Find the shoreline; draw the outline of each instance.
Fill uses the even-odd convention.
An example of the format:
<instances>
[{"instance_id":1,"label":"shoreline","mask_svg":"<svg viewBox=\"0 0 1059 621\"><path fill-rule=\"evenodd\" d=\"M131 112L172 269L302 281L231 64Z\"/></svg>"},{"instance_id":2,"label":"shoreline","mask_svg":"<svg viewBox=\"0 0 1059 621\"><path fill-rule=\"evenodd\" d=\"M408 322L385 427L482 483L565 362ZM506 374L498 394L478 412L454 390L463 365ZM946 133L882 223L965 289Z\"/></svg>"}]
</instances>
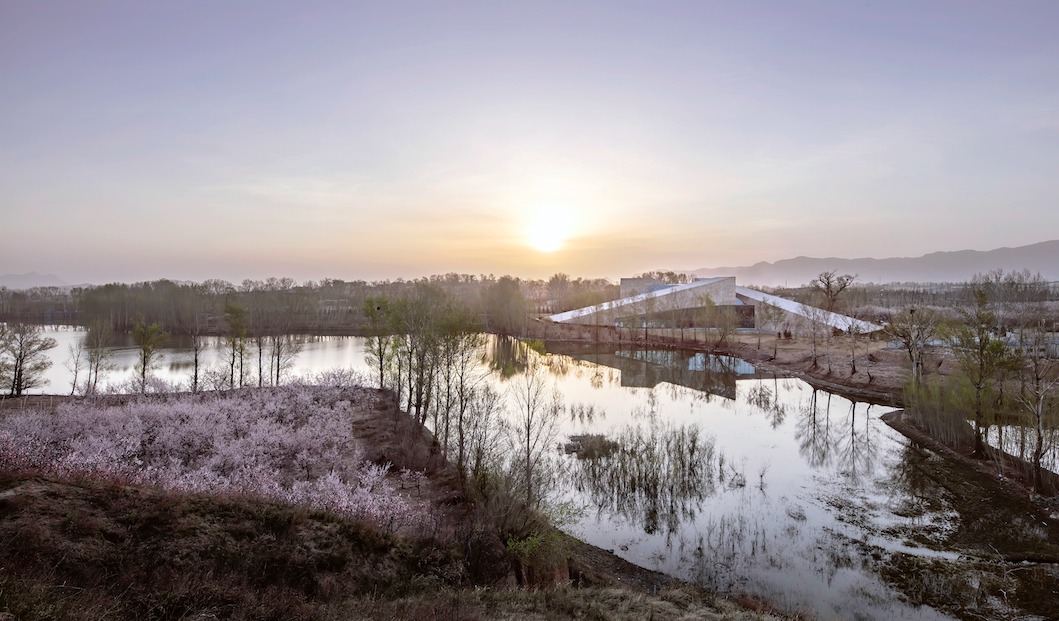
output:
<instances>
[{"instance_id":1,"label":"shoreline","mask_svg":"<svg viewBox=\"0 0 1059 621\"><path fill-rule=\"evenodd\" d=\"M947 458L977 468L1005 486L1017 485L1020 493L1038 496L1032 487L1032 465L1025 460L992 447L988 459L973 459L970 454L974 446L950 446L919 427L905 410L904 389L909 373L903 351L890 349L885 342L873 341L874 347L866 347L856 375L834 363L830 372L823 364L813 365L807 343L797 339L783 340L778 356L774 356L772 347L757 347L758 335L735 335L730 343L712 347L699 342L684 340L674 342L671 338L599 340L580 338L550 338L544 343L565 343L602 346L623 345L642 347L663 347L736 357L752 364L760 371L803 380L815 388L857 401L894 408L894 412L883 415L881 420L910 440L928 447ZM1051 480L1051 489L1059 491L1059 474L1046 470L1046 478ZM935 374L948 375L944 359L938 358ZM769 335L762 342L767 343L776 337Z\"/></svg>"}]
</instances>

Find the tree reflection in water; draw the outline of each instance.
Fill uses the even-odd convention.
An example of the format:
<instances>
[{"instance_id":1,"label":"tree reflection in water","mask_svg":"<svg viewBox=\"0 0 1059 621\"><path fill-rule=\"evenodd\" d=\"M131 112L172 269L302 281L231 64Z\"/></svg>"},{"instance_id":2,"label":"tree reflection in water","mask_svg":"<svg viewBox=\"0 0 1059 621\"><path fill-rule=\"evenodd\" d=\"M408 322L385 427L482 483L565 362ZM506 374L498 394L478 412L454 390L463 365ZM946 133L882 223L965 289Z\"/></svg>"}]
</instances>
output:
<instances>
[{"instance_id":1,"label":"tree reflection in water","mask_svg":"<svg viewBox=\"0 0 1059 621\"><path fill-rule=\"evenodd\" d=\"M831 464L834 441L832 434L830 415L830 393L826 393L827 400L822 413L818 401L819 391L813 389L810 398L798 406L799 414L795 431L795 436L799 443L799 452L811 467L820 468Z\"/></svg>"},{"instance_id":2,"label":"tree reflection in water","mask_svg":"<svg viewBox=\"0 0 1059 621\"><path fill-rule=\"evenodd\" d=\"M781 426L786 418L787 406L779 401L780 388L778 383L779 379L774 379L775 385L772 389L762 381L749 390L747 398L748 403L762 410L769 419L771 427L775 429Z\"/></svg>"},{"instance_id":3,"label":"tree reflection in water","mask_svg":"<svg viewBox=\"0 0 1059 621\"><path fill-rule=\"evenodd\" d=\"M484 361L488 363L490 369L504 379L510 378L517 374L526 372L531 355L530 351L531 347L527 342L510 336L497 336L490 341L483 353ZM562 364L562 360L557 359L551 363ZM561 372L557 369L551 369L553 374Z\"/></svg>"},{"instance_id":4,"label":"tree reflection in water","mask_svg":"<svg viewBox=\"0 0 1059 621\"><path fill-rule=\"evenodd\" d=\"M845 475L854 482L858 481L863 476L869 476L873 474L879 451L879 447L872 434L870 420L871 404L861 415L862 426L858 427L857 423L856 402L851 402L848 416L848 427L839 437L836 447L836 457L840 468Z\"/></svg>"},{"instance_id":5,"label":"tree reflection in water","mask_svg":"<svg viewBox=\"0 0 1059 621\"><path fill-rule=\"evenodd\" d=\"M653 423L644 426L629 427L614 439L619 448L608 455L592 459L576 459L569 472L571 486L586 496L591 506L600 514L619 514L631 523L641 526L647 534L663 533L668 536L677 531L682 522L693 520L702 502L716 492L717 455L714 438L702 433L698 426L676 426Z\"/></svg>"},{"instance_id":6,"label":"tree reflection in water","mask_svg":"<svg viewBox=\"0 0 1059 621\"><path fill-rule=\"evenodd\" d=\"M870 420L871 405L857 419L857 402L851 402L847 414L831 414L831 393L823 393L827 398L821 403L819 397L820 391L814 389L808 399L799 405L795 436L799 443L799 452L812 468L832 466L856 483L862 476L870 476L874 471L879 454L879 447L874 437Z\"/></svg>"}]
</instances>

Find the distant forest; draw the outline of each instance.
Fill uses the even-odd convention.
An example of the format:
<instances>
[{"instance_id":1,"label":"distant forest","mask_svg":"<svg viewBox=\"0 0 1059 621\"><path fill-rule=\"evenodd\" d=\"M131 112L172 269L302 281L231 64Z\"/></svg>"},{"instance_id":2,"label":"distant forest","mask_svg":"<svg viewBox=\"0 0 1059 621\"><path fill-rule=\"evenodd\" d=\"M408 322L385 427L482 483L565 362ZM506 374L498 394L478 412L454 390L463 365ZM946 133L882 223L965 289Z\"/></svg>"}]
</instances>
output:
<instances>
[{"instance_id":1,"label":"distant forest","mask_svg":"<svg viewBox=\"0 0 1059 621\"><path fill-rule=\"evenodd\" d=\"M524 280L508 276L450 274L409 280L365 282L328 279L298 284L291 278L269 278L265 280L245 280L238 285L222 280L209 280L199 284L181 284L169 280L72 288L48 287L0 291L0 321L56 325L105 325L117 332L129 332L136 323L157 323L173 334L221 335L227 330L225 317L234 308L245 314L251 324L294 333L321 334L363 334L371 311L380 299L392 300L415 297L454 301L478 315L484 327L512 333L511 321L524 321L530 313L554 312L596 304L618 297L619 287L604 279L581 279L558 274L547 280Z\"/></svg>"}]
</instances>

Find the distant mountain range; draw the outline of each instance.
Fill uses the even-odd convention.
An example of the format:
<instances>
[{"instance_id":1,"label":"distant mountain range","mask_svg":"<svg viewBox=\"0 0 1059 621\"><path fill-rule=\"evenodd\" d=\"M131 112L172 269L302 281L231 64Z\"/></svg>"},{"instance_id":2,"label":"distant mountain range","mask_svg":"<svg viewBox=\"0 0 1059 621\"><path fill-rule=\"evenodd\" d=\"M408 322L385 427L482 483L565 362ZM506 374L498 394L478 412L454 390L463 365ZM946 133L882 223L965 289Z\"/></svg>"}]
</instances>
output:
<instances>
[{"instance_id":1,"label":"distant mountain range","mask_svg":"<svg viewBox=\"0 0 1059 621\"><path fill-rule=\"evenodd\" d=\"M697 269L690 273L701 277L734 276L740 285L776 286L797 286L806 284L822 272L834 270L841 274L856 274L858 283L923 282L959 282L968 280L975 274L997 269L1008 271L1027 269L1051 281L1059 280L1059 239L1025 246L984 251L968 250L932 253L912 258L858 259L800 257L773 262L760 262L751 266L706 268Z\"/></svg>"},{"instance_id":2,"label":"distant mountain range","mask_svg":"<svg viewBox=\"0 0 1059 621\"><path fill-rule=\"evenodd\" d=\"M0 276L0 286L13 290L22 289L27 289L37 287L65 287L70 285L53 274L41 274L34 272L20 274L7 274Z\"/></svg>"},{"instance_id":3,"label":"distant mountain range","mask_svg":"<svg viewBox=\"0 0 1059 621\"><path fill-rule=\"evenodd\" d=\"M702 268L689 272L700 277L735 276L741 286L798 286L806 284L822 272L834 270L841 274L856 274L858 283L927 282L961 282L969 280L974 274L999 269L1006 271L1027 269L1050 281L1059 281L1059 239L1024 246L983 251L969 250L930 253L919 257L871 258L816 258L803 256L772 262L760 262L750 266ZM61 287L84 286L67 283L55 274L28 273L0 275L0 286L10 289L25 289L48 286ZM174 281L180 284L190 284L190 281Z\"/></svg>"},{"instance_id":4,"label":"distant mountain range","mask_svg":"<svg viewBox=\"0 0 1059 621\"><path fill-rule=\"evenodd\" d=\"M12 290L27 289L38 287L57 287L68 290L76 288L83 288L97 286L97 284L84 282L75 284L71 284L52 274L41 274L34 272L20 274L10 274L0 275L0 287L5 287ZM191 285L197 283L187 280L171 280L177 285Z\"/></svg>"}]
</instances>

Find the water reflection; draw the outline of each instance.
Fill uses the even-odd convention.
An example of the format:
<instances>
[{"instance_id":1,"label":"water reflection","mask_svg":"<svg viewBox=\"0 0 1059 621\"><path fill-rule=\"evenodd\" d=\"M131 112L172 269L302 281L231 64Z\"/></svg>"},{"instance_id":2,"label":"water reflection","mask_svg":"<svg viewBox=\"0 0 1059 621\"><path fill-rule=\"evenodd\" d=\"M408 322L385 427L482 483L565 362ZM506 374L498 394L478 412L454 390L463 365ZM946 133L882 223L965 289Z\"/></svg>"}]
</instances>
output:
<instances>
[{"instance_id":1,"label":"water reflection","mask_svg":"<svg viewBox=\"0 0 1059 621\"><path fill-rule=\"evenodd\" d=\"M591 461L569 457L566 498L592 508L574 530L591 543L612 550L630 561L725 592L751 592L787 609L822 618L901 619L947 619L933 609L909 605L879 576L880 552L920 553L899 533L888 534L885 527L901 519L893 487L886 485L908 442L878 419L880 408L821 392L798 380L760 377L737 365L719 368L682 352L578 350L570 358L595 365L610 363L621 372L621 384L599 390L592 385L592 373L556 376L565 394L598 402L608 416L591 422L570 421L568 434L603 434L620 448ZM714 399L703 398L697 388L707 372L731 378L708 386Z\"/></svg>"},{"instance_id":2,"label":"water reflection","mask_svg":"<svg viewBox=\"0 0 1059 621\"><path fill-rule=\"evenodd\" d=\"M597 514L605 513L615 514L640 527L648 534L661 533L669 535L677 531L684 522L694 520L703 501L715 493L717 462L714 438L705 435L698 427L650 424L628 428L612 440L617 446L599 457L578 459L569 472L568 485L583 494Z\"/></svg>"},{"instance_id":3,"label":"water reflection","mask_svg":"<svg viewBox=\"0 0 1059 621\"><path fill-rule=\"evenodd\" d=\"M779 398L780 391L779 378L774 378L775 386L770 386L763 382L752 387L748 393L747 402L764 412L769 419L771 427L774 429L782 425L786 417L788 408Z\"/></svg>"},{"instance_id":4,"label":"water reflection","mask_svg":"<svg viewBox=\"0 0 1059 621\"><path fill-rule=\"evenodd\" d=\"M715 395L731 400L736 399L736 379L756 377L755 367L746 362L736 358L675 349L602 349L596 345L559 343L549 345L549 353L556 354L556 358L589 363L598 369L607 368L619 371L619 386L629 388L654 388L663 383L690 388L704 396ZM596 370L594 377L594 386L599 387L603 382L603 372Z\"/></svg>"},{"instance_id":5,"label":"water reflection","mask_svg":"<svg viewBox=\"0 0 1059 621\"><path fill-rule=\"evenodd\" d=\"M809 398L799 405L795 436L799 443L799 452L812 468L835 467L838 472L856 482L860 477L872 475L880 448L874 441L875 432L871 416L872 404L866 404L859 413L857 402L847 402L848 406L844 412L833 412L832 404L833 394L813 389Z\"/></svg>"},{"instance_id":6,"label":"water reflection","mask_svg":"<svg viewBox=\"0 0 1059 621\"><path fill-rule=\"evenodd\" d=\"M531 353L531 349L526 342L509 336L498 336L488 340L484 354L484 359L491 371L506 379L523 372L527 369Z\"/></svg>"}]
</instances>

